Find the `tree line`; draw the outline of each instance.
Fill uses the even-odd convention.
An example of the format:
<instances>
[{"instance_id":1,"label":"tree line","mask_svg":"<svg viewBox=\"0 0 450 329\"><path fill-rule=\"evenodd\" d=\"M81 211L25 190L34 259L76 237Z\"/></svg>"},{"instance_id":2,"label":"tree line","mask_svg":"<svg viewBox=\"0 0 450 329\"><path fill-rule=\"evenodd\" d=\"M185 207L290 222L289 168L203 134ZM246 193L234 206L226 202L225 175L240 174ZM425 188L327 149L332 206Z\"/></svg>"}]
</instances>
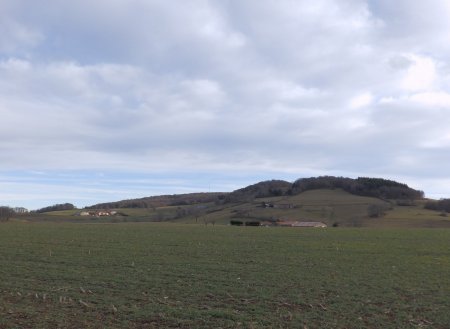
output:
<instances>
[{"instance_id":1,"label":"tree line","mask_svg":"<svg viewBox=\"0 0 450 329\"><path fill-rule=\"evenodd\" d=\"M379 198L384 199L403 199L412 200L424 198L424 192L419 190L412 189L408 185L391 180L379 178L360 177L356 179L343 177L325 176L320 177L306 178L300 179L294 182L289 193L294 194L298 194L305 191L315 189L334 189L339 188L352 194Z\"/></svg>"},{"instance_id":2,"label":"tree line","mask_svg":"<svg viewBox=\"0 0 450 329\"><path fill-rule=\"evenodd\" d=\"M223 198L225 193L216 192L212 193L193 193L173 195L165 195L148 197L136 199L132 199L113 202L102 203L86 207L86 209L108 209L131 208L147 208L151 209L166 206L178 206L193 205L201 203L215 202Z\"/></svg>"},{"instance_id":3,"label":"tree line","mask_svg":"<svg viewBox=\"0 0 450 329\"><path fill-rule=\"evenodd\" d=\"M433 210L450 213L450 199L440 199L442 200L434 201L429 200L431 201L426 202L424 207L427 209Z\"/></svg>"},{"instance_id":4,"label":"tree line","mask_svg":"<svg viewBox=\"0 0 450 329\"><path fill-rule=\"evenodd\" d=\"M234 191L225 195L223 200L225 203L236 202L249 202L256 198L270 197L277 196L281 196L286 195L291 188L292 184L286 181L280 180L267 180L269 181L264 181L254 184L248 186Z\"/></svg>"},{"instance_id":5,"label":"tree line","mask_svg":"<svg viewBox=\"0 0 450 329\"><path fill-rule=\"evenodd\" d=\"M54 211L57 211L72 210L77 208L72 204L70 203L65 203L63 204L57 204L39 209L34 211L34 212L38 213L42 213Z\"/></svg>"},{"instance_id":6,"label":"tree line","mask_svg":"<svg viewBox=\"0 0 450 329\"><path fill-rule=\"evenodd\" d=\"M11 208L7 206L0 206L0 221L8 221L14 214L14 210Z\"/></svg>"}]
</instances>

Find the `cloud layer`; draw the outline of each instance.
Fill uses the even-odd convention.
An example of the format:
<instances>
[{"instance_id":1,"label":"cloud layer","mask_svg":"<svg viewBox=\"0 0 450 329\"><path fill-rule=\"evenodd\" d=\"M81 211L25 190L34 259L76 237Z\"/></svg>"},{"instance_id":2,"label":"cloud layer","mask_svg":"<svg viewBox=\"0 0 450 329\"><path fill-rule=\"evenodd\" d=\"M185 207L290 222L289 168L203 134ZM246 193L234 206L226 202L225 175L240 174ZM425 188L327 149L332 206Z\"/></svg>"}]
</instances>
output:
<instances>
[{"instance_id":1,"label":"cloud layer","mask_svg":"<svg viewBox=\"0 0 450 329\"><path fill-rule=\"evenodd\" d=\"M10 201L7 192L18 172L41 171L48 173L67 172L110 173L114 178L129 176L139 182L137 174L156 175L165 181L184 172L189 177L173 191L192 185L203 191L207 184L201 174L221 180L225 176L237 179L222 189L240 184L237 176L287 179L319 174L381 176L402 180L432 196L449 196L447 166L450 161L450 66L448 62L450 55L450 6L447 1L433 0L423 4L404 1L321 0L317 1L194 1L184 2L128 0L77 1L71 2L4 0L0 5L0 110L2 126L0 130L0 169L5 175L0 185L4 202ZM129 186L122 197L149 194ZM26 186L12 188L32 199ZM81 195L84 187L73 182ZM148 191L158 193L153 187L149 184Z\"/></svg>"}]
</instances>

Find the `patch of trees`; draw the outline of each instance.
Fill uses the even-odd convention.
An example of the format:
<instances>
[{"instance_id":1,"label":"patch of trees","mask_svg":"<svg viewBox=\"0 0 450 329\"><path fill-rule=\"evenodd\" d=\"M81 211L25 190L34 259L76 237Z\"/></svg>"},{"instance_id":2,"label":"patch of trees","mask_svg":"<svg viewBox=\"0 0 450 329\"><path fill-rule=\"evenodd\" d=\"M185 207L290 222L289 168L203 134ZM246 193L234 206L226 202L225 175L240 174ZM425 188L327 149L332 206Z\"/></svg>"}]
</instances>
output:
<instances>
[{"instance_id":1,"label":"patch of trees","mask_svg":"<svg viewBox=\"0 0 450 329\"><path fill-rule=\"evenodd\" d=\"M440 199L442 200L434 201L429 201L425 203L424 207L427 209L445 212L450 213L450 199Z\"/></svg>"},{"instance_id":2,"label":"patch of trees","mask_svg":"<svg viewBox=\"0 0 450 329\"><path fill-rule=\"evenodd\" d=\"M260 222L258 221L246 221L245 224L245 226L260 226Z\"/></svg>"},{"instance_id":3,"label":"patch of trees","mask_svg":"<svg viewBox=\"0 0 450 329\"><path fill-rule=\"evenodd\" d=\"M200 205L195 205L197 206L177 207L173 220L174 219L178 219L189 216L194 217L197 223L198 219L206 213L206 208ZM217 211L221 211L223 209L221 209Z\"/></svg>"},{"instance_id":4,"label":"patch of trees","mask_svg":"<svg viewBox=\"0 0 450 329\"><path fill-rule=\"evenodd\" d=\"M386 206L381 204L370 204L367 209L368 216L371 218L378 218L384 216L386 208Z\"/></svg>"},{"instance_id":5,"label":"patch of trees","mask_svg":"<svg viewBox=\"0 0 450 329\"><path fill-rule=\"evenodd\" d=\"M72 210L77 208L72 204L70 203L65 203L63 204L57 204L39 209L34 212L38 213L42 213L56 211Z\"/></svg>"},{"instance_id":6,"label":"patch of trees","mask_svg":"<svg viewBox=\"0 0 450 329\"><path fill-rule=\"evenodd\" d=\"M379 178L360 177L356 179L342 177L326 176L320 176L322 177L307 178L303 178L296 181L292 184L292 189L288 192L291 194L298 194L308 190L319 189L334 189L338 188L355 195L375 197L385 199L406 199L413 200L423 198L424 194L423 191L416 190L409 187L405 184L390 180Z\"/></svg>"},{"instance_id":7,"label":"patch of trees","mask_svg":"<svg viewBox=\"0 0 450 329\"><path fill-rule=\"evenodd\" d=\"M167 195L147 197L138 199L132 199L113 202L97 204L92 206L86 207L86 209L108 209L131 208L147 208L152 209L157 207L172 206L177 206L192 205L202 203L215 202L223 197L224 193L192 193L188 194Z\"/></svg>"},{"instance_id":8,"label":"patch of trees","mask_svg":"<svg viewBox=\"0 0 450 329\"><path fill-rule=\"evenodd\" d=\"M245 222L238 220L231 220L230 223L230 225L237 226L244 226L242 225L249 226L259 226L262 224L258 221L245 221Z\"/></svg>"},{"instance_id":9,"label":"patch of trees","mask_svg":"<svg viewBox=\"0 0 450 329\"><path fill-rule=\"evenodd\" d=\"M227 202L247 202L251 201L256 198L271 197L280 196L284 195L288 192L291 187L291 183L281 180L270 180L257 183L234 191L226 195L224 201Z\"/></svg>"},{"instance_id":10,"label":"patch of trees","mask_svg":"<svg viewBox=\"0 0 450 329\"><path fill-rule=\"evenodd\" d=\"M6 206L0 206L0 221L7 221L13 216L14 212L15 211L11 208Z\"/></svg>"},{"instance_id":11,"label":"patch of trees","mask_svg":"<svg viewBox=\"0 0 450 329\"><path fill-rule=\"evenodd\" d=\"M409 200L405 199L403 200L396 200L396 205L399 206L408 206L406 207L416 206L415 202L413 201L415 200Z\"/></svg>"}]
</instances>

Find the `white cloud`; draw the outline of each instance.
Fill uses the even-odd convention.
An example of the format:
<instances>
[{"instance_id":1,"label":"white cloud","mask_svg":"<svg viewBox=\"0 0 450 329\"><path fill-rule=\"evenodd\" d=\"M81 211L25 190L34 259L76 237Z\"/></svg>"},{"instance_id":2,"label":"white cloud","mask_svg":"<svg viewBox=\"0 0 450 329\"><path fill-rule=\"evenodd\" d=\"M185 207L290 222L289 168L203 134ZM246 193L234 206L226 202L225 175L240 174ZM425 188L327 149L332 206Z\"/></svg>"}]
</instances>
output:
<instances>
[{"instance_id":1,"label":"white cloud","mask_svg":"<svg viewBox=\"0 0 450 329\"><path fill-rule=\"evenodd\" d=\"M436 82L437 78L436 65L434 60L428 57L414 55L410 55L406 57L412 61L412 62L407 71L404 77L402 82L402 86L408 91L425 91L434 89Z\"/></svg>"},{"instance_id":2,"label":"white cloud","mask_svg":"<svg viewBox=\"0 0 450 329\"><path fill-rule=\"evenodd\" d=\"M434 92L430 92L418 93L413 95L409 98L414 102L416 102L428 107L444 107L450 109L450 93L445 92L433 91Z\"/></svg>"},{"instance_id":3,"label":"white cloud","mask_svg":"<svg viewBox=\"0 0 450 329\"><path fill-rule=\"evenodd\" d=\"M29 61L28 63L28 61L15 58L9 58L8 60L0 62L0 69L4 70L6 74L7 73L14 74L19 74L25 72L29 70L31 66Z\"/></svg>"},{"instance_id":4,"label":"white cloud","mask_svg":"<svg viewBox=\"0 0 450 329\"><path fill-rule=\"evenodd\" d=\"M357 109L363 107L365 107L371 104L373 100L373 96L370 92L366 92L351 98L350 103L350 108L353 109Z\"/></svg>"}]
</instances>

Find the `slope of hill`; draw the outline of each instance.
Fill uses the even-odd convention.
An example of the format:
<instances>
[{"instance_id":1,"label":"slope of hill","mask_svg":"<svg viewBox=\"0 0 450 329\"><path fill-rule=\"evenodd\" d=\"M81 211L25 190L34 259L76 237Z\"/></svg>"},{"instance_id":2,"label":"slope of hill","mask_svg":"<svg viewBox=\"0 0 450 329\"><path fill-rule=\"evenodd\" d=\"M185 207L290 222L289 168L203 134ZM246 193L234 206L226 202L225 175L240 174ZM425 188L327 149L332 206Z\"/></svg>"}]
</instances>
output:
<instances>
[{"instance_id":1,"label":"slope of hill","mask_svg":"<svg viewBox=\"0 0 450 329\"><path fill-rule=\"evenodd\" d=\"M224 199L225 202L239 202L250 201L256 198L269 197L286 195L291 188L292 184L286 181L280 180L270 180L268 181L264 181L239 189L227 194Z\"/></svg>"},{"instance_id":2,"label":"slope of hill","mask_svg":"<svg viewBox=\"0 0 450 329\"><path fill-rule=\"evenodd\" d=\"M225 198L226 193L216 192L211 193L196 193L182 194L166 195L146 197L137 199L133 199L97 204L85 208L87 209L106 209L129 208L150 208L171 206L189 205L203 203L214 202Z\"/></svg>"},{"instance_id":3,"label":"slope of hill","mask_svg":"<svg viewBox=\"0 0 450 329\"><path fill-rule=\"evenodd\" d=\"M198 193L156 196L97 204L92 206L86 207L87 209L122 208L148 208L168 206L189 205L212 202L221 203L249 202L259 198L296 195L307 191L319 189L341 189L351 194L362 196L367 196L384 199L399 199L414 200L423 198L423 192L411 188L404 184L389 180L378 178L366 178L362 177L355 179L342 177L326 176L303 178L297 180L293 183L281 180L275 180L263 181L234 191L229 193Z\"/></svg>"},{"instance_id":4,"label":"slope of hill","mask_svg":"<svg viewBox=\"0 0 450 329\"><path fill-rule=\"evenodd\" d=\"M441 209L426 209L425 205L430 205L430 200L423 199L423 192L412 189L405 184L378 178L363 178L353 179L340 177L325 176L321 177L299 179L293 183L280 180L263 181L228 193L198 193L157 196L99 204L88 207L90 209L111 209L119 210L112 216L80 216L81 211L77 210L54 212L38 215L22 216L21 219L42 220L47 216L51 221L100 222L128 222L132 221L157 222L166 221L170 222L228 224L232 220L240 221L271 222L279 220L300 221L321 221L330 226L359 227L450 227L450 220Z\"/></svg>"},{"instance_id":5,"label":"slope of hill","mask_svg":"<svg viewBox=\"0 0 450 329\"><path fill-rule=\"evenodd\" d=\"M201 221L226 224L231 220L248 221L271 221L278 220L301 221L318 221L323 222L329 226L352 227L450 227L450 220L439 212L424 209L422 199L403 205L395 200L388 200L351 194L341 189L314 189L295 195L262 198L258 198L250 202L239 202L207 207L203 209L200 215L197 214ZM174 221L195 222L194 217L188 215L182 218L175 219ZM371 216L369 211L374 205L382 211L376 216Z\"/></svg>"}]
</instances>

